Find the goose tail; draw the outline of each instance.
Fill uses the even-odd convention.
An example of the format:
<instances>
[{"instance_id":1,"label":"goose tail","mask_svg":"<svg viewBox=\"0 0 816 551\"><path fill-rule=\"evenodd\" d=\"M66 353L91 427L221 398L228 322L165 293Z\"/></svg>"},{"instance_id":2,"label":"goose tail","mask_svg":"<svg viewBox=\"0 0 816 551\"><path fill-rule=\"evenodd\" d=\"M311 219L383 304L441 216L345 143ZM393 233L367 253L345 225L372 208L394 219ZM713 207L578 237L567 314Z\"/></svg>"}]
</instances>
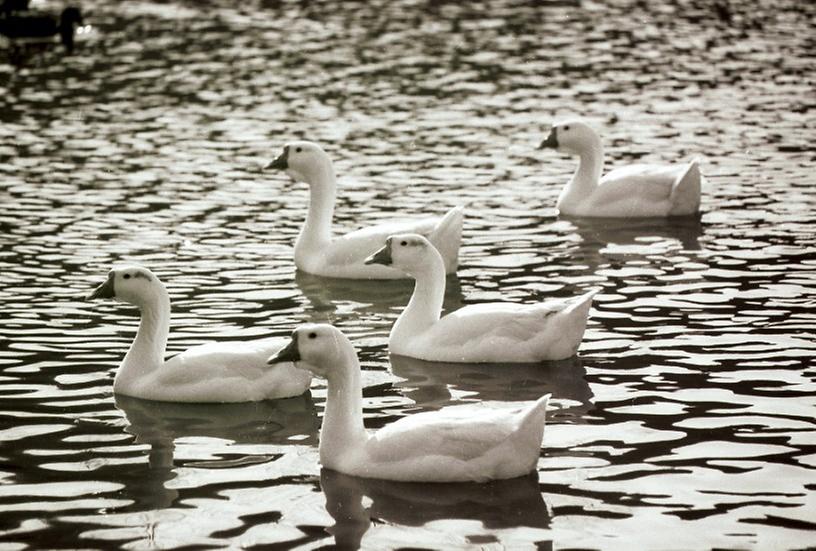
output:
<instances>
[{"instance_id":1,"label":"goose tail","mask_svg":"<svg viewBox=\"0 0 816 551\"><path fill-rule=\"evenodd\" d=\"M445 264L447 274L454 273L458 267L458 259L460 246L464 213L464 209L461 205L451 209L444 215L440 221L428 236L429 241L434 245L441 255Z\"/></svg>"},{"instance_id":2,"label":"goose tail","mask_svg":"<svg viewBox=\"0 0 816 551\"><path fill-rule=\"evenodd\" d=\"M594 297L599 291L599 289L594 289L583 294L571 300L571 302L564 311L569 312L578 312L583 313L585 319L588 314L590 308Z\"/></svg>"},{"instance_id":3,"label":"goose tail","mask_svg":"<svg viewBox=\"0 0 816 551\"><path fill-rule=\"evenodd\" d=\"M673 184L670 197L671 207L669 214L671 216L679 216L695 214L699 212L701 191L701 176L698 159L693 159L686 167Z\"/></svg>"},{"instance_id":4,"label":"goose tail","mask_svg":"<svg viewBox=\"0 0 816 551\"><path fill-rule=\"evenodd\" d=\"M562 330L561 337L556 344L553 353L553 359L565 359L576 355L583 339L593 298L600 291L593 290L571 300L563 311L563 316L561 324Z\"/></svg>"},{"instance_id":5,"label":"goose tail","mask_svg":"<svg viewBox=\"0 0 816 551\"><path fill-rule=\"evenodd\" d=\"M531 442L537 450L541 446L543 439L546 421L546 412L551 394L548 393L537 400L532 406L522 413L522 417L519 426L518 432L526 437L529 436Z\"/></svg>"}]
</instances>

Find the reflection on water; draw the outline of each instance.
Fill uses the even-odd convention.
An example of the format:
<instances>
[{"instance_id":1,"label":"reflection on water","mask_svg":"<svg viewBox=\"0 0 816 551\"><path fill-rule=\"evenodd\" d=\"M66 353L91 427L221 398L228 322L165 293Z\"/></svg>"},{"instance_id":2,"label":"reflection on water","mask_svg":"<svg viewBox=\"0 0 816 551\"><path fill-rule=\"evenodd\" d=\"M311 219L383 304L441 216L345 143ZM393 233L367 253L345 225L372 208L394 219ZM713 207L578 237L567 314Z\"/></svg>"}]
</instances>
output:
<instances>
[{"instance_id":1,"label":"reflection on water","mask_svg":"<svg viewBox=\"0 0 816 551\"><path fill-rule=\"evenodd\" d=\"M662 218L657 219L649 218L625 220L617 219L585 219L565 217L559 219L569 221L571 226L570 230L580 236L585 247L597 245L601 248L611 244L620 245L631 245L639 243L647 243L659 240L673 240L679 242L683 250L692 251L699 251L701 247L699 240L703 233L703 226L700 217Z\"/></svg>"},{"instance_id":2,"label":"reflection on water","mask_svg":"<svg viewBox=\"0 0 816 551\"><path fill-rule=\"evenodd\" d=\"M72 57L46 53L19 69L0 63L0 512L0 540L12 547L251 547L322 547L339 538L366 548L478 546L584 548L666 548L667 533L676 548L801 548L811 544L816 512L813 302L816 298L816 193L813 150L813 43L816 2L673 2L359 2L163 3L98 1L85 14L94 31ZM136 329L133 311L113 303L89 303L81 299L115 261L148 264L167 285L173 304L168 354L211 340L285 336L304 320L331 320L351 336L363 359L364 423L373 429L415 412L473 400L527 400L552 391L554 398L538 468L539 491L521 506L501 492L440 493L437 498L467 503L460 507L394 505L423 497L422 490L343 482L339 496L321 476L315 443L327 387L317 380L308 398L241 406L156 405L112 396L112 376ZM291 250L307 209L308 194L285 178L258 170L286 141L299 138L320 142L335 161L338 178L337 234L400 216L440 215L456 204L466 206L461 268L448 282L445 310L493 299L527 303L599 288L578 360L531 366L449 366L387 356L387 333L411 294L411 281L366 283L321 280L295 272ZM701 221L582 221L555 217L555 199L576 166L573 158L541 154L536 148L554 119L581 114L602 132L609 164L668 163L698 155L706 180ZM334 517L337 502L364 514ZM533 512L513 523L510 511Z\"/></svg>"},{"instance_id":3,"label":"reflection on water","mask_svg":"<svg viewBox=\"0 0 816 551\"><path fill-rule=\"evenodd\" d=\"M332 323L337 316L352 313L359 316L375 316L394 311L401 312L410 300L414 286L413 280L384 280L373 282L362 280L324 278L297 270L295 277L295 283L308 301L308 309L311 314L310 321ZM458 309L462 306L463 296L459 280L455 275L447 276L443 309L448 310Z\"/></svg>"},{"instance_id":4,"label":"reflection on water","mask_svg":"<svg viewBox=\"0 0 816 551\"><path fill-rule=\"evenodd\" d=\"M175 476L174 469L189 467L212 469L223 468L234 468L276 460L276 454L264 455L241 453L240 446L259 444L284 445L288 444L316 446L319 426L313 402L308 393L303 396L281 400L231 404L189 404L148 401L121 395L115 395L115 406L124 412L128 423L124 431L136 437L134 443L147 445L148 465L135 485L126 489L125 493L134 497L138 509L151 508L165 508L171 506L179 495L178 491L167 487L166 482ZM193 439L221 440L230 443L225 450L236 448L234 452L213 452L204 458L189 457L175 458L176 440Z\"/></svg>"},{"instance_id":5,"label":"reflection on water","mask_svg":"<svg viewBox=\"0 0 816 551\"><path fill-rule=\"evenodd\" d=\"M566 360L536 364L469 364L432 362L391 354L390 359L393 374L403 379L396 384L402 394L424 408L440 408L457 402L471 400L526 401L535 400L548 393L553 393L553 401L563 401L584 411L589 407L592 396L580 358L574 357Z\"/></svg>"},{"instance_id":6,"label":"reflection on water","mask_svg":"<svg viewBox=\"0 0 816 551\"><path fill-rule=\"evenodd\" d=\"M115 406L124 412L128 423L126 432L134 435L137 443L149 444L151 448L151 465L172 466L172 455L175 439L186 437L203 437L223 439L241 443L255 443L316 445L319 426L317 415L310 395L307 393L301 396L278 400L231 404L191 404L149 401L122 395L115 395Z\"/></svg>"},{"instance_id":7,"label":"reflection on water","mask_svg":"<svg viewBox=\"0 0 816 551\"><path fill-rule=\"evenodd\" d=\"M411 544L418 547L445 548L466 544L505 544L495 532L518 528L548 529L550 524L550 516L538 486L537 476L533 475L483 484L467 483L419 484L360 478L346 475L327 469L321 469L320 486L326 497L326 508L335 520L335 525L328 530L335 536L335 543L342 548L357 549L372 524L388 523L409 528L427 526L438 521L477 521L465 523L465 532L456 539L446 532L444 525L411 539ZM545 540L547 534L527 530L525 537ZM382 544L402 547L407 542L398 537ZM506 536L512 542L512 536Z\"/></svg>"}]
</instances>

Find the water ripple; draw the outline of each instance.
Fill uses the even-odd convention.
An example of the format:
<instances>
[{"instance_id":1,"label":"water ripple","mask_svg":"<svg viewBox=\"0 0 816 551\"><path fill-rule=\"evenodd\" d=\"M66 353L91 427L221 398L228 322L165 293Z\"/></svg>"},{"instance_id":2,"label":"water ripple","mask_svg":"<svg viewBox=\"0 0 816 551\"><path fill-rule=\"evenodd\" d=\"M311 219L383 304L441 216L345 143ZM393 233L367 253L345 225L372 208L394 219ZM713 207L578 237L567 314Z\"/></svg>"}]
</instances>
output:
<instances>
[{"instance_id":1,"label":"water ripple","mask_svg":"<svg viewBox=\"0 0 816 551\"><path fill-rule=\"evenodd\" d=\"M58 49L37 54L19 68L0 64L0 390L5 404L0 416L0 536L11 549L64 543L90 548L304 546L469 548L474 546L663 549L669 533L676 548L802 548L816 530L814 357L816 220L813 95L814 5L786 0L768 6L751 3L535 2L492 0L486 3L422 2L305 2L95 3L76 55L64 58ZM549 391L554 395L536 478L479 486L423 486L360 480L319 470L316 443L327 387L317 380L307 396L278 402L222 406L159 404L112 395L112 376L137 328L137 311L124 305L83 299L117 261L148 263L168 286L174 306L168 355L201 342L287 335L300 321L331 321L352 336L362 358L365 425L376 428L413 412L480 400L527 400ZM340 232L394 217L439 214L460 203L467 208L461 268L448 282L444 309L498 299L525 303L599 288L579 359L543 365L450 366L386 356L387 333L410 293L410 282L332 282L294 271L291 250L307 206L307 187L259 168L295 137L320 141L335 160L339 189L335 225ZM553 119L577 113L602 129L609 165L699 159L708 180L699 221L587 221L555 217L554 203L576 160L536 149Z\"/></svg>"}]
</instances>

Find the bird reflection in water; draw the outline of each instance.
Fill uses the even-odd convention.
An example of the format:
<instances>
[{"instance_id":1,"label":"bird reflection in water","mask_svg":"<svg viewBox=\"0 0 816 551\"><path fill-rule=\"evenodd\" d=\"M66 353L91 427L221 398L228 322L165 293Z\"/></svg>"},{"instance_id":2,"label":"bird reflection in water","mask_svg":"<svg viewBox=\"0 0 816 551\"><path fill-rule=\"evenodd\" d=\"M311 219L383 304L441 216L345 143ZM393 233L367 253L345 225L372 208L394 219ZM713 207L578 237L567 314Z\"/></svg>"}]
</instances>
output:
<instances>
[{"instance_id":1,"label":"bird reflection in water","mask_svg":"<svg viewBox=\"0 0 816 551\"><path fill-rule=\"evenodd\" d=\"M614 245L626 248L627 252L634 254L650 254L656 243L660 243L661 249L675 249L673 242L679 243L681 249L685 251L697 251L701 249L700 238L704 233L700 216L664 218L644 218L626 219L604 218L577 218L560 216L558 221L552 227L561 233L575 233L582 239L578 247L586 263L594 269L610 261L601 254L607 246Z\"/></svg>"},{"instance_id":2,"label":"bird reflection in water","mask_svg":"<svg viewBox=\"0 0 816 551\"><path fill-rule=\"evenodd\" d=\"M164 484L175 476L174 470L177 466L174 460L175 440L186 437L202 437L220 439L239 444L304 445L316 446L318 437L319 423L312 397L308 393L294 398L256 402L221 404L193 404L149 401L121 395L115 395L115 406L126 414L128 425L126 431L136 437L136 442L149 445L147 472L130 473L124 479L131 480L126 491L135 502L133 508L168 508L178 497L178 491L166 488ZM228 468L269 461L269 455L245 456L200 460L193 463L187 461L182 465L209 468ZM128 470L133 472L133 466L129 465Z\"/></svg>"},{"instance_id":3,"label":"bird reflection in water","mask_svg":"<svg viewBox=\"0 0 816 551\"><path fill-rule=\"evenodd\" d=\"M440 483L428 484L409 482L400 482L354 477L327 469L321 469L320 484L326 498L326 509L336 522L329 530L334 536L338 548L358 549L372 523L382 522L407 527L419 527L435 521L450 519L479 521L482 525L483 533L473 534L474 539L489 537L491 531L520 527L536 528L546 530L550 525L550 514L540 492L536 473L513 479L483 483ZM441 541L423 543L445 547Z\"/></svg>"},{"instance_id":4,"label":"bird reflection in water","mask_svg":"<svg viewBox=\"0 0 816 551\"><path fill-rule=\"evenodd\" d=\"M410 298L414 287L414 281L409 278L401 280L379 280L375 281L332 278L327 278L298 271L295 277L295 283L309 302L308 311L312 312L310 322L332 322L336 315L353 313L358 314L375 314L379 315L402 309ZM443 306L444 311L460 308L463 304L463 296L459 280L455 275L449 275L446 279L446 288Z\"/></svg>"},{"instance_id":5,"label":"bird reflection in water","mask_svg":"<svg viewBox=\"0 0 816 551\"><path fill-rule=\"evenodd\" d=\"M404 380L395 384L401 393L423 408L436 409L459 402L463 398L470 400L526 401L535 400L548 393L552 393L554 399L575 401L576 405L559 411L579 415L590 408L593 395L586 379L586 371L579 357L575 356L566 360L528 364L467 364L430 362L391 354L390 359L393 373Z\"/></svg>"},{"instance_id":6,"label":"bird reflection in water","mask_svg":"<svg viewBox=\"0 0 816 551\"><path fill-rule=\"evenodd\" d=\"M574 231L580 235L585 242L603 244L633 244L641 242L644 237L656 237L676 240L681 244L684 250L700 250L699 238L704 233L700 216L693 216L662 218L645 218L623 219L597 218L577 218L560 216L558 220L566 220L574 227Z\"/></svg>"}]
</instances>

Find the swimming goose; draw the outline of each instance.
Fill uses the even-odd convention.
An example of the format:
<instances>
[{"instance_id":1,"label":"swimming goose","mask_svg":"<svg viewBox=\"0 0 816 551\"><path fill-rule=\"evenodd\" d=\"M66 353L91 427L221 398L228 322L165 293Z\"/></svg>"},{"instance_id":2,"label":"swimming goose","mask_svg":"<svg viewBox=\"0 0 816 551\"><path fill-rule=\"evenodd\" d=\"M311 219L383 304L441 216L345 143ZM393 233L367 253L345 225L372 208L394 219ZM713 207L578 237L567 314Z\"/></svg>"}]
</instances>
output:
<instances>
[{"instance_id":1,"label":"swimming goose","mask_svg":"<svg viewBox=\"0 0 816 551\"><path fill-rule=\"evenodd\" d=\"M210 343L193 347L165 361L164 356L169 331L170 301L165 285L147 268L133 264L110 270L107 280L89 295L88 299L113 298L137 306L141 312L141 320L135 339L116 373L113 386L115 393L151 400L178 402L245 402L296 396L308 390L311 378L308 372L296 368L290 363L279 369L269 369L266 363L269 355L279 350L285 342L286 338L272 338L238 342Z\"/></svg>"},{"instance_id":2,"label":"swimming goose","mask_svg":"<svg viewBox=\"0 0 816 551\"><path fill-rule=\"evenodd\" d=\"M412 276L416 281L412 297L394 324L389 337L389 353L431 361L476 363L493 362L533 362L567 359L575 354L584 334L589 310L595 291L567 299L556 299L537 304L491 303L468 305L440 318L445 286L444 266L437 251L424 237L412 233L390 236L383 247L365 262L384 264L400 269Z\"/></svg>"},{"instance_id":3,"label":"swimming goose","mask_svg":"<svg viewBox=\"0 0 816 551\"><path fill-rule=\"evenodd\" d=\"M68 54L73 53L75 29L77 25L82 25L83 21L80 10L75 7L66 7L58 18L56 15L45 13L13 13L14 7L16 12L22 8L27 10L27 3L10 3L11 7L6 15L0 18L0 33L8 38L14 44L18 41L26 42L48 40L58 35Z\"/></svg>"},{"instance_id":4,"label":"swimming goose","mask_svg":"<svg viewBox=\"0 0 816 551\"><path fill-rule=\"evenodd\" d=\"M295 180L304 182L310 186L310 203L305 223L295 243L295 264L299 270L326 277L361 279L398 279L406 277L404 273L387 267L364 264L364 259L379 247L386 237L394 233L409 232L427 235L429 239L441 252L447 273L454 273L458 265L458 253L461 241L463 211L461 207L453 208L442 217L403 222L394 222L368 227L340 236L333 236L331 228L336 194L336 181L331 159L317 144L306 141L296 141L285 145L282 153L273 161L266 165L266 169L284 170Z\"/></svg>"},{"instance_id":5,"label":"swimming goose","mask_svg":"<svg viewBox=\"0 0 816 551\"><path fill-rule=\"evenodd\" d=\"M702 179L696 159L684 165L631 165L611 171L602 177L603 161L603 147L599 136L590 126L577 119L553 125L549 135L541 144L540 148L551 148L579 155L579 164L572 178L563 189L555 205L561 215L585 217L659 217L696 215L699 211Z\"/></svg>"},{"instance_id":6,"label":"swimming goose","mask_svg":"<svg viewBox=\"0 0 816 551\"><path fill-rule=\"evenodd\" d=\"M270 363L291 362L327 380L327 396L319 443L320 461L323 467L354 476L402 481L431 482L481 481L512 478L529 473L536 468L543 436L549 394L527 404L470 404L410 415L372 433L366 432L363 422L360 366L355 349L343 333L331 325L307 324L296 329L289 344L270 359Z\"/></svg>"}]
</instances>

